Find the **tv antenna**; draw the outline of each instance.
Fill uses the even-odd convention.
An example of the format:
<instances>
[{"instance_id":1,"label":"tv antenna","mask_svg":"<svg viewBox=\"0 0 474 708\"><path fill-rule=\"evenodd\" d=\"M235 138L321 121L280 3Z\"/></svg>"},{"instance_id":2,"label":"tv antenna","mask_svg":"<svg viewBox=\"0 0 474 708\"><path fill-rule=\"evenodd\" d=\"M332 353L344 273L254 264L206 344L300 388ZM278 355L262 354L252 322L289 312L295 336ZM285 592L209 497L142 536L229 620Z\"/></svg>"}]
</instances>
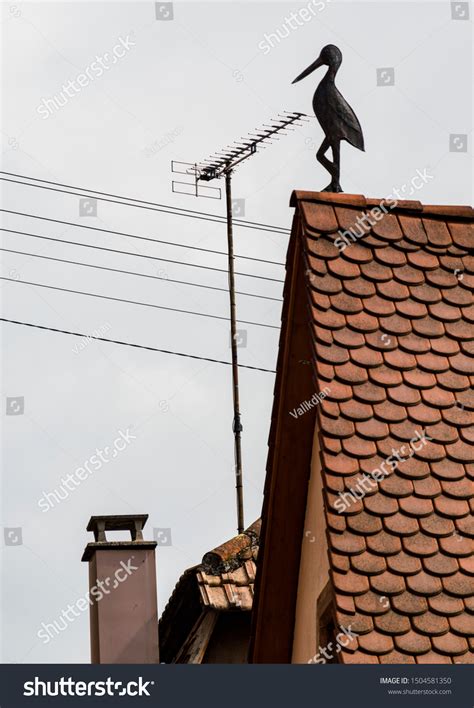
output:
<instances>
[{"instance_id":1,"label":"tv antenna","mask_svg":"<svg viewBox=\"0 0 474 708\"><path fill-rule=\"evenodd\" d=\"M228 253L228 275L230 307L233 399L233 423L237 508L237 523L238 533L242 533L245 527L244 521L242 469L241 436L242 430L239 393L238 362L238 340L235 291L232 191L232 173L238 165L270 144L272 140L277 140L309 117L301 112L284 112L257 130L199 163L192 163L172 161L171 168L173 173L191 176L194 180L186 182L172 180L172 192L199 197L221 199L222 193L220 188L201 184L225 178L226 214Z\"/></svg>"}]
</instances>

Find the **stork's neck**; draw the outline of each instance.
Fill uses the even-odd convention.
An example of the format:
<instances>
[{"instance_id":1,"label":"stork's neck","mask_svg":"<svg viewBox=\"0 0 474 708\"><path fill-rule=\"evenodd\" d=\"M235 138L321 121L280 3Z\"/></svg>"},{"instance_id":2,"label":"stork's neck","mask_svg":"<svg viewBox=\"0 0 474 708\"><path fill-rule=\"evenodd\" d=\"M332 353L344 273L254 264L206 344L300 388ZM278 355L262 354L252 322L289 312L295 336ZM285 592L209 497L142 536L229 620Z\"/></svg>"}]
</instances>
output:
<instances>
[{"instance_id":1,"label":"stork's neck","mask_svg":"<svg viewBox=\"0 0 474 708\"><path fill-rule=\"evenodd\" d=\"M329 66L325 76L324 79L326 81L334 82L335 78L340 66L340 64L334 64Z\"/></svg>"}]
</instances>

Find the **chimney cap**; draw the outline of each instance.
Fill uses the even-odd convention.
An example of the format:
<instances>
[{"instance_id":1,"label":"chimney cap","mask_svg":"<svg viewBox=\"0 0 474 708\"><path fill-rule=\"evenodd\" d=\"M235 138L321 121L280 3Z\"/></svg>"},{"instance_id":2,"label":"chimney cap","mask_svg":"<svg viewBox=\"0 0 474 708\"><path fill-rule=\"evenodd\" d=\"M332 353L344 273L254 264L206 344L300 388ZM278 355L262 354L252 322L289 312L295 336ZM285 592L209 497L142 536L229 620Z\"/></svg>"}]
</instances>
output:
<instances>
[{"instance_id":1,"label":"chimney cap","mask_svg":"<svg viewBox=\"0 0 474 708\"><path fill-rule=\"evenodd\" d=\"M96 550L120 550L140 547L146 549L154 549L157 544L155 541L144 541L142 530L148 519L148 514L131 514L129 515L103 515L91 516L87 526L87 531L93 532L95 541L87 544L82 559L84 561L89 561ZM105 534L106 531L122 531L129 530L131 534L131 540L127 541L108 541Z\"/></svg>"},{"instance_id":2,"label":"chimney cap","mask_svg":"<svg viewBox=\"0 0 474 708\"><path fill-rule=\"evenodd\" d=\"M148 519L148 514L131 514L129 515L103 515L91 516L87 526L87 531L93 532L96 539L103 532L105 541L105 531L114 531L129 530L132 535L132 540L137 535L141 538L141 533Z\"/></svg>"}]
</instances>

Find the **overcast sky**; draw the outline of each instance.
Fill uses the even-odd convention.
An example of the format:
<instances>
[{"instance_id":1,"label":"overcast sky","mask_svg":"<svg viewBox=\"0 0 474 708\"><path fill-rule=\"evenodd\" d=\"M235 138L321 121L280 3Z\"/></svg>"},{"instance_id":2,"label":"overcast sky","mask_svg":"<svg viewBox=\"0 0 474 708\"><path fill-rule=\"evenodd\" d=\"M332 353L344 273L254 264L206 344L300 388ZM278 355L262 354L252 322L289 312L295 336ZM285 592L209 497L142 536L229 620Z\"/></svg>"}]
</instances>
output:
<instances>
[{"instance_id":1,"label":"overcast sky","mask_svg":"<svg viewBox=\"0 0 474 708\"><path fill-rule=\"evenodd\" d=\"M331 42L344 52L337 84L358 115L365 134L366 153L343 144L341 181L344 191L379 198L410 184L417 171L430 177L411 197L426 203L471 203L471 25L466 2L314 2L310 14L301 11L311 3L263 2L161 3L157 10L153 2L24 2L2 3L2 159L3 171L221 215L225 202L171 193L170 160L198 161L286 110L311 113L312 95L323 70L292 87L291 82ZM91 514L149 513L145 537L151 540L154 528L171 529L171 545L156 549L160 614L182 571L236 532L230 367L99 342L82 343L74 337L1 323L2 347L2 620L3 662L89 662L89 619L86 611L47 644L36 635L42 624L55 621L88 590L87 566L79 561L90 535L84 530ZM222 316L229 314L226 293L2 252L2 275L17 282L3 282L3 317L90 334L99 329L109 338L223 360L230 360L228 322L32 287L28 281ZM79 197L2 181L2 208L79 224L70 226L3 213L3 228L225 269L225 257L84 229L90 226L223 251L226 247L225 227L219 224L99 201L96 215L80 215ZM314 119L246 162L234 175L234 198L245 200L244 219L287 227L292 223L288 202L292 189L319 190L330 181L314 157L323 133ZM241 369L245 518L248 525L260 515L274 380L273 374ZM226 274L2 232L3 248L226 288ZM57 489L66 477L128 430L136 437L46 513L39 505L42 494ZM244 324L248 346L239 350L241 364L275 369L279 330ZM236 227L236 253L279 262L285 261L287 236ZM238 318L279 326L281 302L238 296ZM277 282L238 276L238 290L280 299L283 287ZM276 279L285 277L281 266L238 259L237 270ZM91 78L64 100L61 87L86 72ZM94 64L119 46L120 57L100 73Z\"/></svg>"}]
</instances>

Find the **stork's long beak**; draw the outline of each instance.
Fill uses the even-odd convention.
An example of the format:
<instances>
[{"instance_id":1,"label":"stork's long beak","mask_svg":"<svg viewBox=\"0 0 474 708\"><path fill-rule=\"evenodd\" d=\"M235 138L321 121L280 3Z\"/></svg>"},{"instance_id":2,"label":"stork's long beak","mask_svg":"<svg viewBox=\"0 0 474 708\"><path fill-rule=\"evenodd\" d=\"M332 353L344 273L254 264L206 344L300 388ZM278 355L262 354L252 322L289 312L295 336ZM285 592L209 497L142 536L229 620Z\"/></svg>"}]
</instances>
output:
<instances>
[{"instance_id":1,"label":"stork's long beak","mask_svg":"<svg viewBox=\"0 0 474 708\"><path fill-rule=\"evenodd\" d=\"M292 84L294 84L307 76L311 73L318 68L323 65L323 62L319 56L318 59L314 62L301 73L298 77L293 80Z\"/></svg>"}]
</instances>

